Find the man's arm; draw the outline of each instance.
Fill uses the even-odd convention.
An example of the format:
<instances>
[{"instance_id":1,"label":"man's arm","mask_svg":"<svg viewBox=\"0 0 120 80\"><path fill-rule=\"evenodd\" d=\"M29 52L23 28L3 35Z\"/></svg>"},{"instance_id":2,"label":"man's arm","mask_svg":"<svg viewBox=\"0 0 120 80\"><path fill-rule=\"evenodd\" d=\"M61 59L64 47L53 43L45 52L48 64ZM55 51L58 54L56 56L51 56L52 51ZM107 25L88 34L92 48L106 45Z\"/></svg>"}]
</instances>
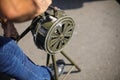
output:
<instances>
[{"instance_id":1,"label":"man's arm","mask_svg":"<svg viewBox=\"0 0 120 80\"><path fill-rule=\"evenodd\" d=\"M0 9L1 15L8 19L8 20L19 21L23 20L23 22L25 17L26 19L30 17L34 14L36 13L36 7L33 1L31 0L0 0Z\"/></svg>"},{"instance_id":2,"label":"man's arm","mask_svg":"<svg viewBox=\"0 0 120 80\"><path fill-rule=\"evenodd\" d=\"M28 20L29 20L34 17L43 13L48 7L51 3L51 0L0 0L0 16L4 17L5 18L10 21L17 22L22 22Z\"/></svg>"}]
</instances>

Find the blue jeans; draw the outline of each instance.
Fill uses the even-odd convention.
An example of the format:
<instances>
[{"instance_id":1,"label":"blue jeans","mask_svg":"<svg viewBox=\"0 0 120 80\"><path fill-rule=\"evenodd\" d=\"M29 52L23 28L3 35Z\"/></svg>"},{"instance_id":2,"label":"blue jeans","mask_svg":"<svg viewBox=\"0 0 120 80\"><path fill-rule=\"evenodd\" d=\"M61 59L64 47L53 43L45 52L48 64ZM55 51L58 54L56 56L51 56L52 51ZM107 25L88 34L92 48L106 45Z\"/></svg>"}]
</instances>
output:
<instances>
[{"instance_id":1,"label":"blue jeans","mask_svg":"<svg viewBox=\"0 0 120 80\"><path fill-rule=\"evenodd\" d=\"M50 80L51 78L49 69L46 67L35 65L23 52L18 46L15 41L11 40L10 38L2 37L0 35L0 73L4 73L13 77L17 79L15 80Z\"/></svg>"}]
</instances>

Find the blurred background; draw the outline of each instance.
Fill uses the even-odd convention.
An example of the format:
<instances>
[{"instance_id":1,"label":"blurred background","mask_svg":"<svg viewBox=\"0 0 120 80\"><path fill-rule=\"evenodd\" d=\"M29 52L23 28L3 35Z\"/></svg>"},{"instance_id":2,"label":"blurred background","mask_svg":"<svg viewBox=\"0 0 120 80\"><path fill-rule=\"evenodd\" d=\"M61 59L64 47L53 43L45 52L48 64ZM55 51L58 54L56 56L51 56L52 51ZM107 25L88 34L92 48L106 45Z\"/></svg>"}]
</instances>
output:
<instances>
[{"instance_id":1,"label":"blurred background","mask_svg":"<svg viewBox=\"0 0 120 80\"><path fill-rule=\"evenodd\" d=\"M70 16L74 19L76 24L74 33L73 34L72 38L65 48L64 49L64 50L68 56L75 61L77 65L78 64L81 69L81 72L77 73L71 73L67 79L68 80L120 80L120 6L118 1L114 0L53 0L53 5L58 7L62 9L66 12L66 14ZM20 47L24 50L25 54L31 58L36 64L41 65L45 65L46 61L46 52L36 48L36 46L34 44L31 33L29 33L18 43ZM19 33L23 32L30 24L31 21L23 23L15 24L17 29ZM57 58L64 59L66 63L70 63L60 54L56 54ZM67 68L66 66L65 71Z\"/></svg>"}]
</instances>

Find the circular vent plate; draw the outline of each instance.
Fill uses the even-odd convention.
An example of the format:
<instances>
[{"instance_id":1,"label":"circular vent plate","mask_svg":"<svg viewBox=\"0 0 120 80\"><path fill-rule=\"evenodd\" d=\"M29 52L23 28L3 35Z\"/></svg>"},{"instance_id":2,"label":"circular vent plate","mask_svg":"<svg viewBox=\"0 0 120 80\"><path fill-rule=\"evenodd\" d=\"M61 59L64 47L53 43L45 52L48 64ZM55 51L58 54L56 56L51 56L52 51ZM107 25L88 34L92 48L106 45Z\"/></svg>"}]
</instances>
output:
<instances>
[{"instance_id":1,"label":"circular vent plate","mask_svg":"<svg viewBox=\"0 0 120 80\"><path fill-rule=\"evenodd\" d=\"M48 51L50 53L55 53L61 50L68 42L72 36L75 24L74 23L73 19L70 17L64 17L59 19L51 26L51 27L47 34L46 38L45 39L45 45L44 46L46 51Z\"/></svg>"}]
</instances>

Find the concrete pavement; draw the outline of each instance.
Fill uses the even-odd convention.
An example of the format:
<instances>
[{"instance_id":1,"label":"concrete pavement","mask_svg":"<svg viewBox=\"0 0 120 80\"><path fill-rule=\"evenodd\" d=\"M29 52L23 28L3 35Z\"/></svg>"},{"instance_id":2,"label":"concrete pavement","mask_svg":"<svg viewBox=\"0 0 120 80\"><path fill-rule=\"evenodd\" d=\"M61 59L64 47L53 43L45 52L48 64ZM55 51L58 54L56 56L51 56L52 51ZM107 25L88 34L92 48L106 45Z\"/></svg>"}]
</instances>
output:
<instances>
[{"instance_id":1,"label":"concrete pavement","mask_svg":"<svg viewBox=\"0 0 120 80\"><path fill-rule=\"evenodd\" d=\"M56 6L57 6L64 10L69 15L74 19L76 24L74 33L72 38L68 44L64 49L64 50L70 58L74 60L79 66L81 68L81 72L77 73L73 73L69 75L69 77L65 80L120 80L120 5L114 0L67 0L55 0L53 4ZM28 33L19 43L20 47L24 50L25 54L29 56L36 64L41 65L45 65L46 59L46 54L44 51L37 49L33 42L33 40L31 34L32 33ZM16 26L20 34L30 23L31 22L25 22L27 23L16 24ZM61 54L57 54L57 58L63 58L67 63L68 61L61 56L58 56Z\"/></svg>"}]
</instances>

